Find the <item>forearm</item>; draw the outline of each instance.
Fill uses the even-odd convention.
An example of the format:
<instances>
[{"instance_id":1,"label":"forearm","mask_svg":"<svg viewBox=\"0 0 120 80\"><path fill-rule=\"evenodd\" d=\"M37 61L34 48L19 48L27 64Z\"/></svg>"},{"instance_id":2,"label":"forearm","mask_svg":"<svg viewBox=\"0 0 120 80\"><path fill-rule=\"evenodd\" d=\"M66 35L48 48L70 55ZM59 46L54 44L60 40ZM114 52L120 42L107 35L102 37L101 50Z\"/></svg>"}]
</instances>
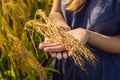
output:
<instances>
[{"instance_id":1,"label":"forearm","mask_svg":"<svg viewBox=\"0 0 120 80\"><path fill-rule=\"evenodd\" d=\"M59 29L61 27L66 30L70 30L70 28L67 24L61 12L61 0L53 0L53 5L51 11L49 15L49 17Z\"/></svg>"},{"instance_id":2,"label":"forearm","mask_svg":"<svg viewBox=\"0 0 120 80\"><path fill-rule=\"evenodd\" d=\"M89 31L87 31L89 35L88 43L102 50L113 53L117 53L120 54L120 35L112 37L103 35L92 31L87 30Z\"/></svg>"}]
</instances>

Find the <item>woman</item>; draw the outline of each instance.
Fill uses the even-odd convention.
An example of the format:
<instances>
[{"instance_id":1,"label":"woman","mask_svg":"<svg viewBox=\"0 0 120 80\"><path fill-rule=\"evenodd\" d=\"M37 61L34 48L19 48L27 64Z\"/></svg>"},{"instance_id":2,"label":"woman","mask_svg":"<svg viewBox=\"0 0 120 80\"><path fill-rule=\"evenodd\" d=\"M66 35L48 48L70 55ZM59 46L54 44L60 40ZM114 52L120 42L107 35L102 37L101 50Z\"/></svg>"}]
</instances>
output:
<instances>
[{"instance_id":1,"label":"woman","mask_svg":"<svg viewBox=\"0 0 120 80\"><path fill-rule=\"evenodd\" d=\"M96 62L96 66L94 67L88 63L85 63L85 68L87 72L87 73L79 68L74 62L72 58L70 56L69 52L66 51L65 48L58 44L49 42L49 39L47 39L42 43L40 44L40 48L47 52L50 52L51 56L58 59L56 59L54 68L60 71L60 74L54 73L53 74L52 80L120 80L120 0L66 0L54 0L53 2L53 6L49 18L59 27L61 27L68 31L68 33L69 33L87 45L93 52L97 57L97 59L100 61Z\"/></svg>"}]
</instances>

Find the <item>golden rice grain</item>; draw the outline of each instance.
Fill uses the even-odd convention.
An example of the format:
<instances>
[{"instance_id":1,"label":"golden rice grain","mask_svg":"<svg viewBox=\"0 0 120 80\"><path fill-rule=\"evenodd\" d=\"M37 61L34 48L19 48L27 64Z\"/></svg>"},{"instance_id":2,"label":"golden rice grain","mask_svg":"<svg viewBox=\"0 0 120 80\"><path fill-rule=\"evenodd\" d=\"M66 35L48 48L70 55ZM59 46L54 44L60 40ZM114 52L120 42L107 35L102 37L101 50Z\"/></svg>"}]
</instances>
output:
<instances>
[{"instance_id":1,"label":"golden rice grain","mask_svg":"<svg viewBox=\"0 0 120 80\"><path fill-rule=\"evenodd\" d=\"M84 69L84 63L86 63L86 61L89 62L91 62L94 66L96 59L93 53L86 47L85 46L84 44L73 36L71 35L63 29L61 28L58 29L56 25L45 15L45 13L40 10L39 9L36 13L34 20L28 22L25 27L25 30L32 30L30 29L34 30L38 33L40 33L44 35L45 36L46 34L50 36L53 39L50 41L58 43L65 47L65 49L71 53L72 55L72 57L74 61L80 68Z\"/></svg>"}]
</instances>

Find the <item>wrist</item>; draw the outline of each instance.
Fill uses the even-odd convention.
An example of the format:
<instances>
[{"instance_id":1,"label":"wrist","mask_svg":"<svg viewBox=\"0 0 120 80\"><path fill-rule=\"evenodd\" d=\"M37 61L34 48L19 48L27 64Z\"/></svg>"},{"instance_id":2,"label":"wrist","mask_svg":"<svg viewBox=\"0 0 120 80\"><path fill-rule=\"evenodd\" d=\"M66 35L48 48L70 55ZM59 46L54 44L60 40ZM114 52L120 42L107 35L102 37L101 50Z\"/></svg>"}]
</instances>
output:
<instances>
[{"instance_id":1,"label":"wrist","mask_svg":"<svg viewBox=\"0 0 120 80\"><path fill-rule=\"evenodd\" d=\"M91 38L90 37L88 30L82 28L79 28L75 29L73 30L75 31L71 30L74 31L70 34L73 35L79 40L85 44L89 42L87 41Z\"/></svg>"},{"instance_id":2,"label":"wrist","mask_svg":"<svg viewBox=\"0 0 120 80\"><path fill-rule=\"evenodd\" d=\"M89 30L86 30L88 36L88 40L87 43L91 43L93 34L93 32Z\"/></svg>"},{"instance_id":3,"label":"wrist","mask_svg":"<svg viewBox=\"0 0 120 80\"><path fill-rule=\"evenodd\" d=\"M57 26L59 30L61 28L65 30L66 31L70 31L71 30L70 26L66 25L62 26L64 25L61 25Z\"/></svg>"},{"instance_id":4,"label":"wrist","mask_svg":"<svg viewBox=\"0 0 120 80\"><path fill-rule=\"evenodd\" d=\"M67 31L70 31L71 30L70 26L67 25L63 28Z\"/></svg>"}]
</instances>

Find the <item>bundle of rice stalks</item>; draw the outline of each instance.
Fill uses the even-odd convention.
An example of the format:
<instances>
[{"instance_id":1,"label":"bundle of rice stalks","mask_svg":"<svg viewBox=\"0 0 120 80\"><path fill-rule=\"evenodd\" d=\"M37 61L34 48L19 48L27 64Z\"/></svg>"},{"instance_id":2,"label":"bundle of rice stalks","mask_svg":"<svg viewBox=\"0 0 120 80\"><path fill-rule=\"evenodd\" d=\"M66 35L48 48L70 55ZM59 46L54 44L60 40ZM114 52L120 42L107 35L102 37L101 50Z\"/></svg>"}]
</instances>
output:
<instances>
[{"instance_id":1,"label":"bundle of rice stalks","mask_svg":"<svg viewBox=\"0 0 120 80\"><path fill-rule=\"evenodd\" d=\"M49 35L52 40L50 41L60 44L65 47L65 49L71 53L72 55L72 57L74 61L78 66L84 70L84 64L87 60L87 62L91 62L94 66L96 60L95 56L92 53L83 43L71 35L63 29L61 28L58 29L56 25L47 17L43 11L39 10L36 13L34 20L32 20L26 23L25 28L25 30L33 30L37 32L35 33L40 33L44 35L45 37L45 35Z\"/></svg>"}]
</instances>

